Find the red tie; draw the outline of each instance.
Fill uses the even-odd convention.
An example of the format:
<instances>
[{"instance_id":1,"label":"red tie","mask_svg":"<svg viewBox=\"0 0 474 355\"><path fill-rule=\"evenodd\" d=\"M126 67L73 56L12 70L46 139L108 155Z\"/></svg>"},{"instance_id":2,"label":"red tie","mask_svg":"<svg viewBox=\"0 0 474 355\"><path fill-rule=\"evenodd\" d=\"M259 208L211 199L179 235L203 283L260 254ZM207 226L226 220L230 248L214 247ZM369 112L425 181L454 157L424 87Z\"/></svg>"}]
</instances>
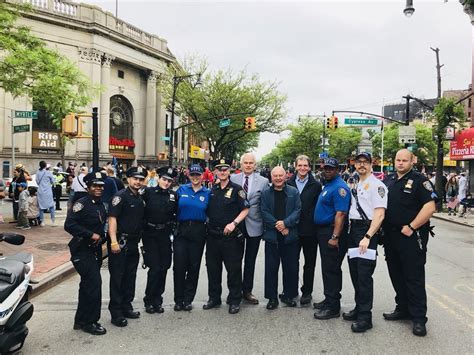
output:
<instances>
[{"instance_id":1,"label":"red tie","mask_svg":"<svg viewBox=\"0 0 474 355\"><path fill-rule=\"evenodd\" d=\"M248 191L248 176L245 176L245 181L243 186L243 190L245 191L246 194Z\"/></svg>"}]
</instances>

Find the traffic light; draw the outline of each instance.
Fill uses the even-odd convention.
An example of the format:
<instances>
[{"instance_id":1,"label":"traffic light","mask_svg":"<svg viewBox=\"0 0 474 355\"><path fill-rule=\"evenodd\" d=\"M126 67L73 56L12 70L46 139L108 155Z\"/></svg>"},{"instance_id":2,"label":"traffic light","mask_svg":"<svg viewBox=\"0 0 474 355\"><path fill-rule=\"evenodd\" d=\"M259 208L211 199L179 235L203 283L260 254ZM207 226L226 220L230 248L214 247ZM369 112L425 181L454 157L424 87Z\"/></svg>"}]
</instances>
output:
<instances>
[{"instance_id":1,"label":"traffic light","mask_svg":"<svg viewBox=\"0 0 474 355\"><path fill-rule=\"evenodd\" d=\"M256 121L255 117L250 117L251 119L251 130L256 130Z\"/></svg>"},{"instance_id":2,"label":"traffic light","mask_svg":"<svg viewBox=\"0 0 474 355\"><path fill-rule=\"evenodd\" d=\"M332 125L332 117L327 117L326 122L326 127L327 129L331 129Z\"/></svg>"},{"instance_id":3,"label":"traffic light","mask_svg":"<svg viewBox=\"0 0 474 355\"><path fill-rule=\"evenodd\" d=\"M338 127L338 117L333 116L333 129L337 129Z\"/></svg>"},{"instance_id":4,"label":"traffic light","mask_svg":"<svg viewBox=\"0 0 474 355\"><path fill-rule=\"evenodd\" d=\"M247 131L251 131L256 130L256 124L255 117L247 117L245 118L244 129Z\"/></svg>"},{"instance_id":5,"label":"traffic light","mask_svg":"<svg viewBox=\"0 0 474 355\"><path fill-rule=\"evenodd\" d=\"M62 120L62 133L69 136L74 136L78 135L78 126L76 116L74 113L69 113L69 114L65 116Z\"/></svg>"}]
</instances>

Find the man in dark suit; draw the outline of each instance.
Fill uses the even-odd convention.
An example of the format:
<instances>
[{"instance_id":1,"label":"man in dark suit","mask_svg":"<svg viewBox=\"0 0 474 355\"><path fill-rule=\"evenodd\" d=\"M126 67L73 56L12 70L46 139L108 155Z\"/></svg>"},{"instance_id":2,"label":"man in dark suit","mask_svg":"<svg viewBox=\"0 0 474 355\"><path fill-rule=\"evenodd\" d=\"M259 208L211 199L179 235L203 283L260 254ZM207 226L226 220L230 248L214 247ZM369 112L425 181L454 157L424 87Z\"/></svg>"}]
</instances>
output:
<instances>
[{"instance_id":1,"label":"man in dark suit","mask_svg":"<svg viewBox=\"0 0 474 355\"><path fill-rule=\"evenodd\" d=\"M299 301L301 305L309 304L312 299L312 295L318 243L316 235L316 226L313 221L314 210L321 190L321 184L315 180L311 173L311 166L309 157L305 155L299 155L296 159L295 164L297 174L293 175L288 182L288 185L292 186L298 189L300 196L302 208L298 228L300 253L303 249L305 263L303 269L303 284L301 288L302 295Z\"/></svg>"}]
</instances>

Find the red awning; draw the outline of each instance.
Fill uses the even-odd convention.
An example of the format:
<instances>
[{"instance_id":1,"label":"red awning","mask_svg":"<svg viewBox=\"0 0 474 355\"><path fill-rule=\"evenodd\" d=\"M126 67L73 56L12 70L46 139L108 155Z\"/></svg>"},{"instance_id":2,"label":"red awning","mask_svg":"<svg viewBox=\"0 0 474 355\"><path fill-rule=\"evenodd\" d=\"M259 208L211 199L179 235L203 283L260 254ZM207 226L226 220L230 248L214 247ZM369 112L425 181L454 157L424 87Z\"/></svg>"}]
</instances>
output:
<instances>
[{"instance_id":1,"label":"red awning","mask_svg":"<svg viewBox=\"0 0 474 355\"><path fill-rule=\"evenodd\" d=\"M450 142L450 160L474 160L474 126L473 128L465 129L457 133L454 140Z\"/></svg>"}]
</instances>

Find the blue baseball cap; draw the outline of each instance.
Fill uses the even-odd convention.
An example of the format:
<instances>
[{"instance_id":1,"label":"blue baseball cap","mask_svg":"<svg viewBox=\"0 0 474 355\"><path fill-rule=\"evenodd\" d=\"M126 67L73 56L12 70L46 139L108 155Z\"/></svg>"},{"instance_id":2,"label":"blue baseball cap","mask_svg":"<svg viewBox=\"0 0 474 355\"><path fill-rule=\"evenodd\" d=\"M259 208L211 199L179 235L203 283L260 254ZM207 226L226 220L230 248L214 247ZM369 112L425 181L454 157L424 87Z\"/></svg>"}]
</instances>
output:
<instances>
[{"instance_id":1,"label":"blue baseball cap","mask_svg":"<svg viewBox=\"0 0 474 355\"><path fill-rule=\"evenodd\" d=\"M362 153L357 154L355 158L356 160L361 157L365 158L366 159L370 162L372 162L372 158L370 154L371 153L365 152L360 152Z\"/></svg>"},{"instance_id":2,"label":"blue baseball cap","mask_svg":"<svg viewBox=\"0 0 474 355\"><path fill-rule=\"evenodd\" d=\"M203 172L203 171L202 167L198 164L194 164L190 166L189 171L189 175L197 175L197 174L201 175Z\"/></svg>"},{"instance_id":3,"label":"blue baseball cap","mask_svg":"<svg viewBox=\"0 0 474 355\"><path fill-rule=\"evenodd\" d=\"M323 167L328 166L336 168L340 167L338 161L334 158L327 158L324 160Z\"/></svg>"}]
</instances>

